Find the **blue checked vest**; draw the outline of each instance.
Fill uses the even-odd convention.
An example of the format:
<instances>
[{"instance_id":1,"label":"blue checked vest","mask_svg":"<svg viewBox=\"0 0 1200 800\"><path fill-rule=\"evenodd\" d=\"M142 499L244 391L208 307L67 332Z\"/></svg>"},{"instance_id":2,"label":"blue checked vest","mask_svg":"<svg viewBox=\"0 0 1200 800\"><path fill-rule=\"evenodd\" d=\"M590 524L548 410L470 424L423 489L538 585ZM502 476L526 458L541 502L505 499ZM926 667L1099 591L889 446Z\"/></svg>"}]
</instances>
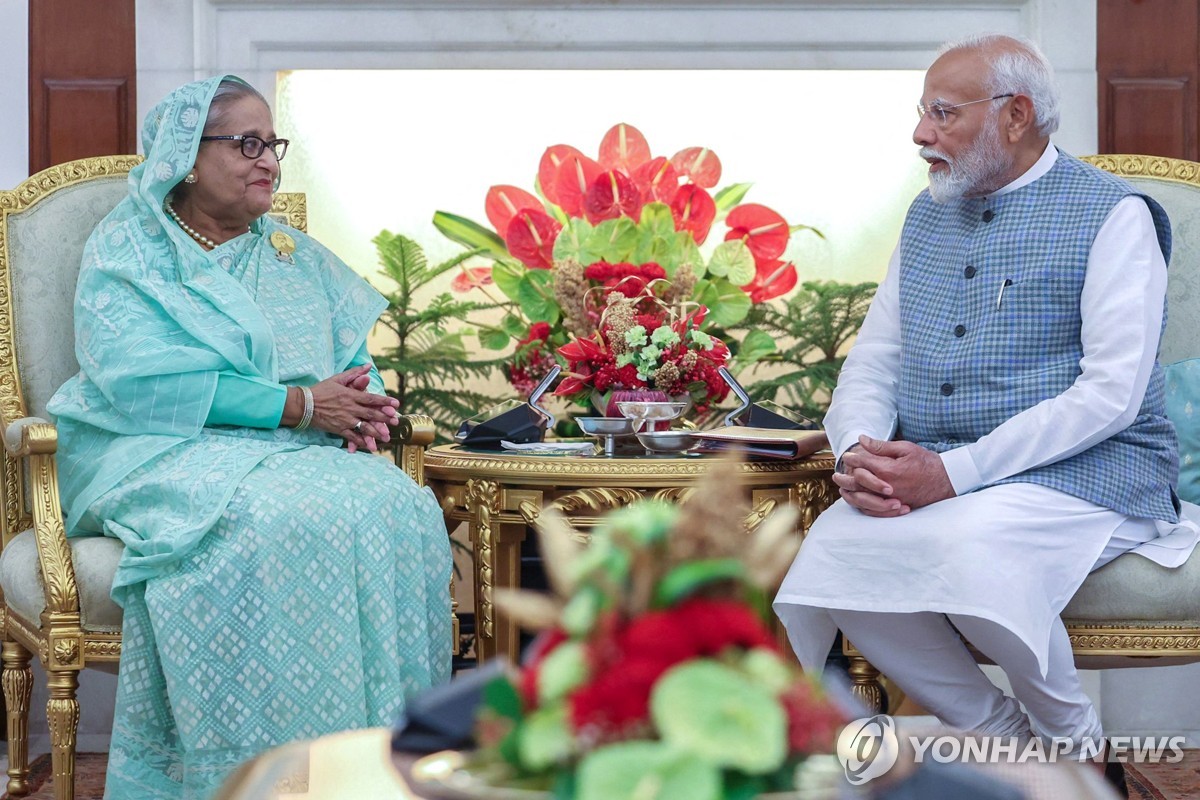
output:
<instances>
[{"instance_id":1,"label":"blue checked vest","mask_svg":"<svg viewBox=\"0 0 1200 800\"><path fill-rule=\"evenodd\" d=\"M974 442L1016 414L1067 390L1079 375L1082 356L1080 299L1091 245L1108 213L1124 197L1138 192L1122 180L1062 153L1049 172L1032 183L1000 197L968 199L937 205L924 190L908 211L901 241L899 292L902 360L899 391L898 436L938 453ZM1038 483L1131 516L1177 521L1178 452L1174 429L1165 415L1163 370L1156 362L1138 415L1128 428L1076 455L999 481ZM1143 196L1151 211L1164 257L1169 261L1171 237L1167 215L1154 200Z\"/></svg>"}]
</instances>

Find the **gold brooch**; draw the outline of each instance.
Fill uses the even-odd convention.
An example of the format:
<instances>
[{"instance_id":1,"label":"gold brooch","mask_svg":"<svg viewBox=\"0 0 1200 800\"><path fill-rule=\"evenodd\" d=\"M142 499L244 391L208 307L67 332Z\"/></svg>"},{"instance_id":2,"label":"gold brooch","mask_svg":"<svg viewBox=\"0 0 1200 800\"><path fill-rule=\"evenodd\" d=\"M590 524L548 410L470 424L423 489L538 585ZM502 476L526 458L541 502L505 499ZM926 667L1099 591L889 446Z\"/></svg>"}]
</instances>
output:
<instances>
[{"instance_id":1,"label":"gold brooch","mask_svg":"<svg viewBox=\"0 0 1200 800\"><path fill-rule=\"evenodd\" d=\"M292 262L293 260L291 255L296 249L295 241L287 234L282 231L276 231L271 234L269 241L272 247L277 250L277 260Z\"/></svg>"}]
</instances>

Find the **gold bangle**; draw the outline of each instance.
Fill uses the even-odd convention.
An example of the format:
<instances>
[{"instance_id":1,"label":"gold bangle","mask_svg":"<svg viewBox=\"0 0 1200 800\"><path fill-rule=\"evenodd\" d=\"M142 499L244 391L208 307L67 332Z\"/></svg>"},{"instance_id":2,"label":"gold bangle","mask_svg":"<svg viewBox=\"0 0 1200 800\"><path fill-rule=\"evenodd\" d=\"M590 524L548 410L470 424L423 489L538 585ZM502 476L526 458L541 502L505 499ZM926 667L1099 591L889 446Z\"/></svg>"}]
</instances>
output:
<instances>
[{"instance_id":1,"label":"gold bangle","mask_svg":"<svg viewBox=\"0 0 1200 800\"><path fill-rule=\"evenodd\" d=\"M312 420L314 412L314 400L312 392L308 387L303 386L298 387L301 391L303 396L304 402L302 417L295 427L296 430L303 430L308 428Z\"/></svg>"}]
</instances>

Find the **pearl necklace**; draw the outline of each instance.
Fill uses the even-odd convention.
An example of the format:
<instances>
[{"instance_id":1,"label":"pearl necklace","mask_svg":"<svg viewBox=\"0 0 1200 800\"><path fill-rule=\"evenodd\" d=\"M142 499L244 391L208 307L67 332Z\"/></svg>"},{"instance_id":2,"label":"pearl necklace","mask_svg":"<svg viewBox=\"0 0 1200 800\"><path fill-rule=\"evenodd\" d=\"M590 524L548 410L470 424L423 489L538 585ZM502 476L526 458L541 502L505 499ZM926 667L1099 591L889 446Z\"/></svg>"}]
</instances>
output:
<instances>
[{"instance_id":1,"label":"pearl necklace","mask_svg":"<svg viewBox=\"0 0 1200 800\"><path fill-rule=\"evenodd\" d=\"M186 223L173 208L172 204L168 201L164 206L166 211L178 225L196 241L209 249L215 249L216 243L212 240L200 234Z\"/></svg>"}]
</instances>

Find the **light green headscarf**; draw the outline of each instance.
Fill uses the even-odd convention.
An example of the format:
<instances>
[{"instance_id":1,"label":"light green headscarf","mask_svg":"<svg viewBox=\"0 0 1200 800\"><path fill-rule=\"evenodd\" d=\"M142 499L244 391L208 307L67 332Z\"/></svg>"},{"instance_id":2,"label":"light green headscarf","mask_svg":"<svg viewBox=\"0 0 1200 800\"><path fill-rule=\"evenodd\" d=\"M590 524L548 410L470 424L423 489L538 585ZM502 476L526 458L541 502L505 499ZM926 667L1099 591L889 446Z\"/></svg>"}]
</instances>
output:
<instances>
[{"instance_id":1,"label":"light green headscarf","mask_svg":"<svg viewBox=\"0 0 1200 800\"><path fill-rule=\"evenodd\" d=\"M82 370L59 390L48 407L59 423L61 488L70 533L98 532L97 521L81 523L90 504L130 472L174 446L199 435L208 416L220 370L279 382L276 337L250 289L218 264L219 251L207 252L165 214L164 199L193 167L211 101L222 80L236 77L224 76L184 85L151 110L142 129L146 161L129 172L129 195L96 227L85 248L75 303L76 356ZM286 266L327 298L333 317L322 336L330 351L319 359L328 373L288 377L291 383L313 383L347 367L387 302L374 289L314 240L265 216L251 224L252 245L239 253L239 262L268 270ZM281 229L296 241L295 264L281 265L268 238ZM276 440L314 444L314 432L272 431ZM324 443L337 444L337 438L318 434Z\"/></svg>"}]
</instances>

